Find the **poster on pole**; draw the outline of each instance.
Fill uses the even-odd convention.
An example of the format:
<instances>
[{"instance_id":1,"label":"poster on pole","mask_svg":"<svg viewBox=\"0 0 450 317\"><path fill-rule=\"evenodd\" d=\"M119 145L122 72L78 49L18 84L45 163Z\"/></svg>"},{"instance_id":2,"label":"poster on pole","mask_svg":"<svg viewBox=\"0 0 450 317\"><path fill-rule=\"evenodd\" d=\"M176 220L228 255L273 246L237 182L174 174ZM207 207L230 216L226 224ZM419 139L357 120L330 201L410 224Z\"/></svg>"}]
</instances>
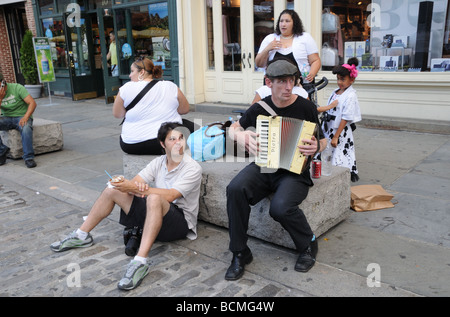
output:
<instances>
[{"instance_id":1,"label":"poster on pole","mask_svg":"<svg viewBox=\"0 0 450 317\"><path fill-rule=\"evenodd\" d=\"M52 54L50 42L49 38L43 37L34 37L33 41L39 77L41 83L55 82L56 80L55 73L52 60Z\"/></svg>"}]
</instances>

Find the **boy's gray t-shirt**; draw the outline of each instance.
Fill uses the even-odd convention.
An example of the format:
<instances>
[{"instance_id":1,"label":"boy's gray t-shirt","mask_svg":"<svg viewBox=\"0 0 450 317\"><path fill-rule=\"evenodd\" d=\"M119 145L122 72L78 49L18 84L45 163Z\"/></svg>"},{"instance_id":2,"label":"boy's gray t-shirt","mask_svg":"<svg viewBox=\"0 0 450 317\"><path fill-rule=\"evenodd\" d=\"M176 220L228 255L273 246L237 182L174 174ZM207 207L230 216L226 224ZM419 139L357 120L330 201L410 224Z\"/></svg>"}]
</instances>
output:
<instances>
[{"instance_id":1,"label":"boy's gray t-shirt","mask_svg":"<svg viewBox=\"0 0 450 317\"><path fill-rule=\"evenodd\" d=\"M190 231L187 236L191 241L197 237L197 221L199 206L200 189L202 177L202 169L200 165L188 155L184 155L183 159L175 169L169 172L167 168L167 156L163 155L150 162L139 174L148 185L153 183L153 187L165 189L175 189L183 195L173 203L183 210Z\"/></svg>"}]
</instances>

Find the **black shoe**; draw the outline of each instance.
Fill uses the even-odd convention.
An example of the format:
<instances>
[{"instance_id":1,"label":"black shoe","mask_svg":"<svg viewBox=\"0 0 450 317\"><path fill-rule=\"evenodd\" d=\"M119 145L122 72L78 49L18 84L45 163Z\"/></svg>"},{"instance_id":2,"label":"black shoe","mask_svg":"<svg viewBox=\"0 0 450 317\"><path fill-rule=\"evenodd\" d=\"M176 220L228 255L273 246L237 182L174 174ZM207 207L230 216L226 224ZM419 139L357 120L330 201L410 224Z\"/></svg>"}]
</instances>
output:
<instances>
[{"instance_id":1,"label":"black shoe","mask_svg":"<svg viewBox=\"0 0 450 317\"><path fill-rule=\"evenodd\" d=\"M351 181L353 182L357 182L359 181L359 177L358 174L357 174L353 172L351 172Z\"/></svg>"},{"instance_id":2,"label":"black shoe","mask_svg":"<svg viewBox=\"0 0 450 317\"><path fill-rule=\"evenodd\" d=\"M11 149L7 147L3 154L1 155L0 156L0 166L4 165L6 162L7 156L10 150Z\"/></svg>"},{"instance_id":3,"label":"black shoe","mask_svg":"<svg viewBox=\"0 0 450 317\"><path fill-rule=\"evenodd\" d=\"M227 271L225 275L225 279L228 280L236 280L242 277L242 276L244 272L245 265L249 264L252 262L253 258L252 254L249 248L248 247L244 250L239 252L233 253L233 258L230 266Z\"/></svg>"},{"instance_id":4,"label":"black shoe","mask_svg":"<svg viewBox=\"0 0 450 317\"><path fill-rule=\"evenodd\" d=\"M37 166L36 162L32 159L29 159L25 161L25 166L26 164L27 168L33 168Z\"/></svg>"},{"instance_id":5,"label":"black shoe","mask_svg":"<svg viewBox=\"0 0 450 317\"><path fill-rule=\"evenodd\" d=\"M302 253L299 256L295 265L295 270L299 272L303 272L305 273L309 271L314 265L316 260L316 256L318 252L318 246L317 239L315 239L315 240L311 242L307 249Z\"/></svg>"}]
</instances>

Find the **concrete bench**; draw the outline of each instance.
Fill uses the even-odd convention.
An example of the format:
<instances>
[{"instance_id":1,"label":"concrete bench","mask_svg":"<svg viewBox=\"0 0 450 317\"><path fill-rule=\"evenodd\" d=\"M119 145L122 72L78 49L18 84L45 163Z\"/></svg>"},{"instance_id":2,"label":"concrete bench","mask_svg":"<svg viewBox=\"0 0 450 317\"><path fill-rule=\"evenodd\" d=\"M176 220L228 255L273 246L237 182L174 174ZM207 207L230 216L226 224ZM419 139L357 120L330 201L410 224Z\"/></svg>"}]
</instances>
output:
<instances>
[{"instance_id":1,"label":"concrete bench","mask_svg":"<svg viewBox=\"0 0 450 317\"><path fill-rule=\"evenodd\" d=\"M351 215L350 204L350 173L347 168L333 167L331 176L323 176L319 179L314 180L315 186L310 189L309 194L300 207L304 212L314 233L318 237ZM203 176L200 201L199 219L228 229L228 218L226 208L226 187L235 175L250 163L241 161L237 163L235 157L227 157L223 160L229 160L233 162L199 162L203 169ZM289 248L296 249L289 235L280 224L272 219L269 215L270 199L264 199L252 208L249 225L248 235ZM124 154L123 163L125 177L131 179L141 171L155 156L140 156Z\"/></svg>"},{"instance_id":2,"label":"concrete bench","mask_svg":"<svg viewBox=\"0 0 450 317\"><path fill-rule=\"evenodd\" d=\"M49 120L37 118L33 118L33 144L35 155L57 151L63 149L63 132L61 123ZM19 159L23 156L22 141L20 132L16 130L11 130L7 131L0 131L0 135L4 144L10 148L9 157L13 159Z\"/></svg>"}]
</instances>

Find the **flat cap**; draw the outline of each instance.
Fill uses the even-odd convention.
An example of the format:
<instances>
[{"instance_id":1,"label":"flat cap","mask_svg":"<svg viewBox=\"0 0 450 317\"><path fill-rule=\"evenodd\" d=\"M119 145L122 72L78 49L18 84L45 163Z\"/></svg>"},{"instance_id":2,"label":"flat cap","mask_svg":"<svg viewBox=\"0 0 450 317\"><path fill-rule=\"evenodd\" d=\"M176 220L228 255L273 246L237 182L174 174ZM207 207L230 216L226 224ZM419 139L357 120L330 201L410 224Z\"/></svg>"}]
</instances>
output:
<instances>
[{"instance_id":1,"label":"flat cap","mask_svg":"<svg viewBox=\"0 0 450 317\"><path fill-rule=\"evenodd\" d=\"M296 75L299 71L297 67L290 62L286 60L279 60L270 64L267 68L266 73L267 77L272 78L276 78L283 77L292 76Z\"/></svg>"}]
</instances>

